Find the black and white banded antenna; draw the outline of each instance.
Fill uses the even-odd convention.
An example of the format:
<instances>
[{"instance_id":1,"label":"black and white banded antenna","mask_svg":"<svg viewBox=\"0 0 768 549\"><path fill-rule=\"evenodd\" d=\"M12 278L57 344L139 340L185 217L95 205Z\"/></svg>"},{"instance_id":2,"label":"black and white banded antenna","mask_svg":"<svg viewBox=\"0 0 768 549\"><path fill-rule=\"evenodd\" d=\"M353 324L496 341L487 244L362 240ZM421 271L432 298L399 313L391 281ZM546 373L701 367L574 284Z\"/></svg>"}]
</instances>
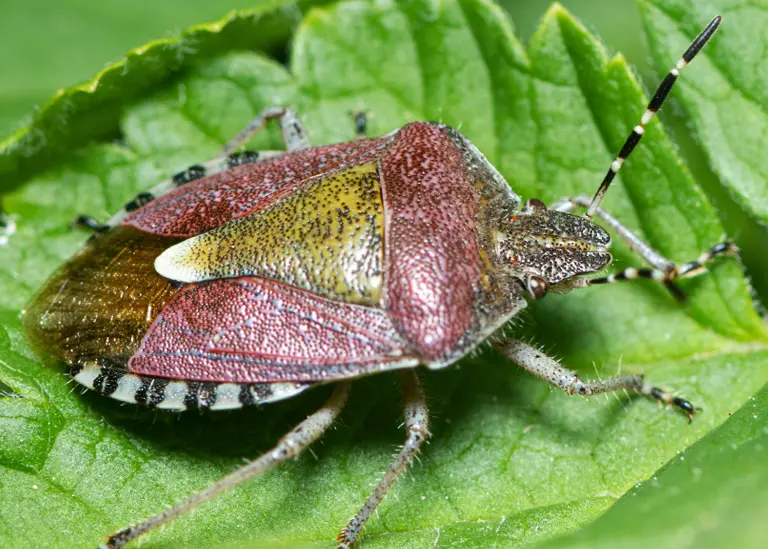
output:
<instances>
[{"instance_id":1,"label":"black and white banded antenna","mask_svg":"<svg viewBox=\"0 0 768 549\"><path fill-rule=\"evenodd\" d=\"M635 126L616 158L612 163L600 186L594 196L585 215L589 218L595 214L601 203L613 179L644 134L645 126L651 121L662 105L680 74L681 70L687 66L712 37L718 28L722 20L722 16L716 16L695 39L677 63L669 72L658 87L641 118L639 125Z\"/></svg>"}]
</instances>

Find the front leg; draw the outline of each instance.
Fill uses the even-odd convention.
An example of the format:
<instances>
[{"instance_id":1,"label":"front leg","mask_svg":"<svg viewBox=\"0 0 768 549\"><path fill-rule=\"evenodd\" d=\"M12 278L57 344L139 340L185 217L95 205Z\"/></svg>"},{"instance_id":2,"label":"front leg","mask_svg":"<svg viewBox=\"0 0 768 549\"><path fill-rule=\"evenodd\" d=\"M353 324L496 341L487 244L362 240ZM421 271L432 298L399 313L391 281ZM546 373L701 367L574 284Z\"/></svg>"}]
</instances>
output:
<instances>
[{"instance_id":1,"label":"front leg","mask_svg":"<svg viewBox=\"0 0 768 549\"><path fill-rule=\"evenodd\" d=\"M604 223L624 240L633 252L645 261L651 268L636 268L630 267L615 274L603 277L581 279L581 285L586 286L611 283L641 278L655 280L665 285L676 298L682 299L686 297L675 283L677 279L689 278L707 273L706 264L721 256L738 257L739 251L736 245L729 241L723 241L716 243L694 260L683 263L677 263L665 257L645 242L606 210L598 208L595 213ZM552 210L571 213L578 208L588 208L591 202L591 198L582 195L562 199L551 206ZM579 287L577 282L573 287Z\"/></svg>"},{"instance_id":2,"label":"front leg","mask_svg":"<svg viewBox=\"0 0 768 549\"><path fill-rule=\"evenodd\" d=\"M660 402L674 406L682 410L691 422L693 417L700 409L695 407L687 400L680 398L665 390L651 385L645 381L643 375L633 374L620 375L603 380L595 381L582 381L575 372L566 368L554 359L548 356L538 349L519 341L511 341L497 345L497 349L510 359L532 374L541 378L571 395L576 394L587 396L624 390L631 390Z\"/></svg>"}]
</instances>

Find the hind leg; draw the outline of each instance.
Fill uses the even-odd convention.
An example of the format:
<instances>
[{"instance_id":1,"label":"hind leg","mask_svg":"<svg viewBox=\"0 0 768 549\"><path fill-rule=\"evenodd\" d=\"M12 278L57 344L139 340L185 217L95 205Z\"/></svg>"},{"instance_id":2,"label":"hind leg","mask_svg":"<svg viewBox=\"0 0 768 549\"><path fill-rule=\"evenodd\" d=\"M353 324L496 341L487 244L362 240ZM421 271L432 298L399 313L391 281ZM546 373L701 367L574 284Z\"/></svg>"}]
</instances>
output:
<instances>
[{"instance_id":1,"label":"hind leg","mask_svg":"<svg viewBox=\"0 0 768 549\"><path fill-rule=\"evenodd\" d=\"M223 147L223 154L227 156L244 144L256 133L262 130L269 120L277 120L280 125L286 150L292 152L310 148L311 145L307 131L296 112L292 109L283 107L266 107L252 120L232 139Z\"/></svg>"},{"instance_id":2,"label":"hind leg","mask_svg":"<svg viewBox=\"0 0 768 549\"><path fill-rule=\"evenodd\" d=\"M202 504L287 460L295 458L330 427L346 403L349 392L349 386L343 383L338 385L329 400L319 409L282 438L274 448L208 487L190 496L186 499L148 519L135 525L123 529L110 536L107 542L98 549L116 549L122 547L134 539L149 531L157 528L194 509Z\"/></svg>"}]
</instances>

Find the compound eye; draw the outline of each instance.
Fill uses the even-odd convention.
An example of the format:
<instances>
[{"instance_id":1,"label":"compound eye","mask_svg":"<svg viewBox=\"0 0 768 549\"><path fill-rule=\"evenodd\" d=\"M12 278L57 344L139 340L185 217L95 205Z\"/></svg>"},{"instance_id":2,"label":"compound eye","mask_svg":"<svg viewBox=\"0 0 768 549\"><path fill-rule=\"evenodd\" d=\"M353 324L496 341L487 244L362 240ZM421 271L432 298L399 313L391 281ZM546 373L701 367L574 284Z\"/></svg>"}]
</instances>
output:
<instances>
[{"instance_id":1,"label":"compound eye","mask_svg":"<svg viewBox=\"0 0 768 549\"><path fill-rule=\"evenodd\" d=\"M533 298L536 300L543 298L547 294L548 288L548 282L543 278L535 275L529 277L528 282L528 290Z\"/></svg>"},{"instance_id":2,"label":"compound eye","mask_svg":"<svg viewBox=\"0 0 768 549\"><path fill-rule=\"evenodd\" d=\"M545 203L540 200L535 198L531 198L526 201L525 210L532 212L543 212L547 210Z\"/></svg>"}]
</instances>

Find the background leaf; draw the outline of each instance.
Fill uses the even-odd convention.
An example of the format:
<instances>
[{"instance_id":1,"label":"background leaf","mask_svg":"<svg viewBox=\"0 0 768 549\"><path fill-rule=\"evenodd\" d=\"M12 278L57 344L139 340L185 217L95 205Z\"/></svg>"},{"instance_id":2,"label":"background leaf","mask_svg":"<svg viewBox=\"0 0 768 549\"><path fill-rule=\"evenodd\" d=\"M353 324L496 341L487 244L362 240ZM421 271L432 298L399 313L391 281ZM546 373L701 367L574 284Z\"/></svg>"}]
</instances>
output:
<instances>
[{"instance_id":1,"label":"background leaf","mask_svg":"<svg viewBox=\"0 0 768 549\"><path fill-rule=\"evenodd\" d=\"M0 135L7 135L20 124L23 116L31 114L34 106L47 100L58 88L89 78L108 61L121 57L129 49L149 41L168 36L201 21L210 21L221 17L227 10L252 8L259 3L252 0L229 0L213 3L202 0L186 0L183 4L171 1L157 3L150 0L134 0L130 2L118 2L107 0L74 0L64 3L47 0L4 0L0 6L0 64L3 68L3 77L0 81Z\"/></svg>"},{"instance_id":2,"label":"background leaf","mask_svg":"<svg viewBox=\"0 0 768 549\"><path fill-rule=\"evenodd\" d=\"M12 184L49 166L67 151L96 139L111 138L126 103L165 83L167 79L197 60L214 57L228 51L243 49L254 49L280 54L285 43L301 17L302 12L313 0L300 1L286 0L261 1L262 7L247 11L236 11L216 22L192 27L177 37L155 40L131 51L120 61L108 64L91 80L73 87L59 90L50 100L41 107L30 124L22 127L0 143L0 189L8 190Z\"/></svg>"},{"instance_id":3,"label":"background leaf","mask_svg":"<svg viewBox=\"0 0 768 549\"><path fill-rule=\"evenodd\" d=\"M609 58L601 46L560 7L551 8L525 50L499 8L481 0L345 2L308 10L295 33L288 68L264 54L234 51L194 63L172 80L162 62L151 93L138 100L139 88L110 98L109 111L121 124L98 135L119 135L120 140L76 148L80 140L61 141L62 158L3 199L20 227L2 253L0 269L0 380L9 394L0 401L0 503L0 547L94 547L106 533L152 513L236 467L242 457L259 454L327 396L324 388L280 404L232 413L175 415L138 410L95 395L73 393L56 364L39 364L20 331L18 311L51 271L77 249L87 235L66 231L69 220L82 211L104 219L140 191L189 164L208 158L264 105L291 104L300 109L316 144L352 138L351 109L372 111L371 133L382 133L413 119L439 119L458 127L483 150L520 194L550 201L567 194L591 193L646 102L623 58ZM370 523L364 547L516 547L575 531L608 510L622 495L746 403L764 424L766 402L748 400L768 379L768 335L736 262L721 262L709 276L686 283L691 302L683 308L655 285L640 282L550 297L525 316L520 332L537 340L588 376L645 370L657 382L678 388L706 409L690 427L673 411L660 411L650 402L628 398L575 399L554 391L488 351L447 370L423 376L433 410L433 441L418 464ZM167 529L149 536L141 547L259 547L276 542L331 548L337 531L361 503L401 437L396 376L382 375L359 382L340 426L309 454L211 503ZM692 259L721 236L722 228L710 204L690 176L658 123L654 123L608 198L607 206L660 250L678 260ZM239 49L261 19L241 17L243 24L234 28L233 50ZM254 146L274 148L280 144L274 130L256 139ZM618 268L637 262L619 245L615 256ZM86 105L71 131L101 109ZM697 83L698 59L683 77ZM691 25L699 29L710 16L693 14ZM214 43L225 45L211 25L204 27ZM139 68L154 49L134 53ZM8 186L20 183L27 172L20 170ZM713 469L713 481L731 472ZM131 80L130 64L121 77Z\"/></svg>"},{"instance_id":4,"label":"background leaf","mask_svg":"<svg viewBox=\"0 0 768 549\"><path fill-rule=\"evenodd\" d=\"M768 294L768 261L764 260L765 243L768 239L768 188L765 169L761 161L765 144L766 116L765 86L768 76L762 62L763 54L754 46L766 41L765 21L768 17L768 3L762 1L746 4L731 1L665 2L638 0L646 35L657 71L662 74L669 70L669 60L680 47L685 47L686 34L695 31L690 13L696 13L705 18L720 12L725 21L700 68L701 78L695 81L681 81L678 95L685 114L674 122L675 136L693 156L691 165L698 180L710 195L729 234L736 236L743 251L746 265L757 291L764 296ZM692 147L691 136L698 142Z\"/></svg>"},{"instance_id":5,"label":"background leaf","mask_svg":"<svg viewBox=\"0 0 768 549\"><path fill-rule=\"evenodd\" d=\"M764 467L768 445L768 431L765 427L765 411L768 406L768 387L764 387L728 421L671 461L650 479L641 483L620 499L612 509L590 526L573 535L542 545L540 549L610 548L615 549L641 548L656 546L694 547L700 549L731 547L760 547L765 541L764 517L768 511L768 500L765 496L768 485L768 470Z\"/></svg>"},{"instance_id":6,"label":"background leaf","mask_svg":"<svg viewBox=\"0 0 768 549\"><path fill-rule=\"evenodd\" d=\"M697 69L700 73L700 79L680 85L679 96L692 120L695 132L713 168L742 208L764 223L768 223L768 169L762 161L764 154L764 138L768 129L768 70L764 62L764 52L754 46L768 40L768 4L761 2L746 4L732 0L695 2L685 0L672 2L653 0L643 0L640 4L647 37L658 70L667 70L670 58L686 41L685 35L695 30L690 13L711 14L715 12L722 13L727 23L727 28L709 50L707 58Z\"/></svg>"}]
</instances>

